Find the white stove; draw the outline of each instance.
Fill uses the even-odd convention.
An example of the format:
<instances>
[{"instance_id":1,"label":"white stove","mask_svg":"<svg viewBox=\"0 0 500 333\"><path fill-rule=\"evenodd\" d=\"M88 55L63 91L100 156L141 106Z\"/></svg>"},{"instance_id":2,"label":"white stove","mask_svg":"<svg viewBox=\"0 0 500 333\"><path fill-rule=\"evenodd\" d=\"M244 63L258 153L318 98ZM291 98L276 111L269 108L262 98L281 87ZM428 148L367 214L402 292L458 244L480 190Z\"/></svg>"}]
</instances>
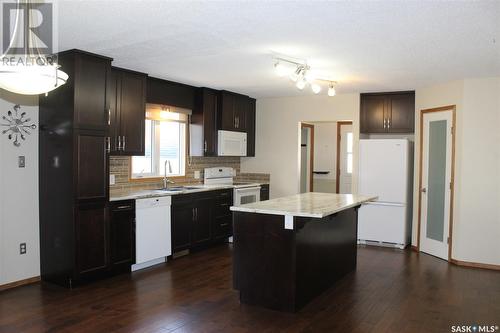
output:
<instances>
[{"instance_id":1,"label":"white stove","mask_svg":"<svg viewBox=\"0 0 500 333\"><path fill-rule=\"evenodd\" d=\"M233 195L233 205L236 206L243 204L260 201L260 191L261 185L257 183L251 183L233 182L235 173L234 168L226 167L204 168L204 183L206 186L215 185L219 186L224 185L232 186L234 188Z\"/></svg>"}]
</instances>

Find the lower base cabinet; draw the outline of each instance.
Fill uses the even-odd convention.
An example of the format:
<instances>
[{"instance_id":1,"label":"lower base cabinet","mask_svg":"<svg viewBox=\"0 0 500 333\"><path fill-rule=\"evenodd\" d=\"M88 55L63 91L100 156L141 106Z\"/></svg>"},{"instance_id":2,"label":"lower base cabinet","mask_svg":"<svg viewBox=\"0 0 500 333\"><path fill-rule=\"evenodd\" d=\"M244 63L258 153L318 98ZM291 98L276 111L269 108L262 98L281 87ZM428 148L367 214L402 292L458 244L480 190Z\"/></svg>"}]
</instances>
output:
<instances>
[{"instance_id":1,"label":"lower base cabinet","mask_svg":"<svg viewBox=\"0 0 500 333\"><path fill-rule=\"evenodd\" d=\"M131 267L135 262L135 224L136 220L135 211L135 200L129 200L131 201L110 202L110 267L113 272L119 272L130 271Z\"/></svg>"},{"instance_id":2,"label":"lower base cabinet","mask_svg":"<svg viewBox=\"0 0 500 333\"><path fill-rule=\"evenodd\" d=\"M211 191L191 194L172 196L172 245L174 253L188 249L194 249L209 245L217 241L220 241L232 235L232 224L230 207L233 201L232 194L232 190L222 190L218 191Z\"/></svg>"}]
</instances>

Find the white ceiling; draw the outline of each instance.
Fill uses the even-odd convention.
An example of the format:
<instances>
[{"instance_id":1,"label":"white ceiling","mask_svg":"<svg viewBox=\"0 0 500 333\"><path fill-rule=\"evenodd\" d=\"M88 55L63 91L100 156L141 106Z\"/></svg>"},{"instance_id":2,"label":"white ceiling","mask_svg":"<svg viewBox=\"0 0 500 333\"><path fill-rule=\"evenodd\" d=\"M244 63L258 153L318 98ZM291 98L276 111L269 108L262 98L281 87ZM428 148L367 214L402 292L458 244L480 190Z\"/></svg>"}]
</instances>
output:
<instances>
[{"instance_id":1,"label":"white ceiling","mask_svg":"<svg viewBox=\"0 0 500 333\"><path fill-rule=\"evenodd\" d=\"M500 1L458 2L389 2L259 1L176 1L58 1L59 50L77 48L113 57L114 65L145 72L153 76L191 84L235 91L258 97L270 97L312 94L309 88L300 93L288 79L277 77L273 70L273 52L304 59L321 75L338 80L338 92L357 92L413 89L425 85L462 78L500 75Z\"/></svg>"}]
</instances>

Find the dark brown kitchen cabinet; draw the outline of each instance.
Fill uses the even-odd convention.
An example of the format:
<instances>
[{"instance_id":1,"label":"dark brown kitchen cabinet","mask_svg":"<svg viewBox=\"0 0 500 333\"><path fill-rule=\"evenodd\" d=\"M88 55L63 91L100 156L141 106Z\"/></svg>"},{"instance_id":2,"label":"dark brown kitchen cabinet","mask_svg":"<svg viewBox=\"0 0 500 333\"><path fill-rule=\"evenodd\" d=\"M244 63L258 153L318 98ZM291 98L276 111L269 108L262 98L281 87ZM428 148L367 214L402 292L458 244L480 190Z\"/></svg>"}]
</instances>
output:
<instances>
[{"instance_id":1,"label":"dark brown kitchen cabinet","mask_svg":"<svg viewBox=\"0 0 500 333\"><path fill-rule=\"evenodd\" d=\"M78 200L97 200L95 199L105 200L108 195L108 161L106 149L107 142L105 137L101 134L90 131L79 131L75 136L76 149L75 147L76 160L77 196Z\"/></svg>"},{"instance_id":2,"label":"dark brown kitchen cabinet","mask_svg":"<svg viewBox=\"0 0 500 333\"><path fill-rule=\"evenodd\" d=\"M146 99L148 103L166 105L178 107L193 110L195 106L195 93L197 88L184 84L160 79L151 77L148 77L147 82L147 95Z\"/></svg>"},{"instance_id":3,"label":"dark brown kitchen cabinet","mask_svg":"<svg viewBox=\"0 0 500 333\"><path fill-rule=\"evenodd\" d=\"M192 156L217 156L217 114L219 98L219 92L208 88L201 88L197 91L196 104L191 117L190 130L191 139L190 142L191 147L190 152Z\"/></svg>"},{"instance_id":4,"label":"dark brown kitchen cabinet","mask_svg":"<svg viewBox=\"0 0 500 333\"><path fill-rule=\"evenodd\" d=\"M172 197L172 245L174 253L185 250L190 249L200 248L227 238L231 235L232 231L230 207L232 204L232 190L220 190L191 194L177 195Z\"/></svg>"},{"instance_id":5,"label":"dark brown kitchen cabinet","mask_svg":"<svg viewBox=\"0 0 500 333\"><path fill-rule=\"evenodd\" d=\"M211 230L212 212L213 198L209 197L202 197L202 198L195 200L193 204L194 211L193 228L193 246L200 245L204 244L211 241Z\"/></svg>"},{"instance_id":6,"label":"dark brown kitchen cabinet","mask_svg":"<svg viewBox=\"0 0 500 333\"><path fill-rule=\"evenodd\" d=\"M256 129L256 100L250 97L247 104L246 113L247 137L247 157L255 157L255 151Z\"/></svg>"},{"instance_id":7,"label":"dark brown kitchen cabinet","mask_svg":"<svg viewBox=\"0 0 500 333\"><path fill-rule=\"evenodd\" d=\"M247 130L247 110L249 109L250 97L227 91L221 91L220 94L219 121L219 128L222 130L246 132Z\"/></svg>"},{"instance_id":8,"label":"dark brown kitchen cabinet","mask_svg":"<svg viewBox=\"0 0 500 333\"><path fill-rule=\"evenodd\" d=\"M77 265L78 278L83 278L87 275L92 276L107 271L109 260L109 242L108 215L106 202L100 203L80 204L77 206L76 219L76 223Z\"/></svg>"},{"instance_id":9,"label":"dark brown kitchen cabinet","mask_svg":"<svg viewBox=\"0 0 500 333\"><path fill-rule=\"evenodd\" d=\"M414 133L415 95L412 90L411 92L372 93L361 94L360 124L361 132L368 134L385 133Z\"/></svg>"},{"instance_id":10,"label":"dark brown kitchen cabinet","mask_svg":"<svg viewBox=\"0 0 500 333\"><path fill-rule=\"evenodd\" d=\"M223 191L218 193L215 197L215 206L214 204L215 211L213 215L212 230L213 228L212 236L214 240L224 239L232 235L232 214L229 207L233 204L233 200L232 191Z\"/></svg>"},{"instance_id":11,"label":"dark brown kitchen cabinet","mask_svg":"<svg viewBox=\"0 0 500 333\"><path fill-rule=\"evenodd\" d=\"M112 155L116 155L137 156L144 155L145 149L145 135L146 89L147 75L145 74L113 67L111 71L110 79L108 83L108 95L110 122L108 147Z\"/></svg>"},{"instance_id":12,"label":"dark brown kitchen cabinet","mask_svg":"<svg viewBox=\"0 0 500 333\"><path fill-rule=\"evenodd\" d=\"M260 197L260 201L262 201L269 200L270 196L269 184L261 184Z\"/></svg>"},{"instance_id":13,"label":"dark brown kitchen cabinet","mask_svg":"<svg viewBox=\"0 0 500 333\"><path fill-rule=\"evenodd\" d=\"M135 200L127 200L125 201L111 202L110 205L110 260L111 270L119 272L122 271L130 271L131 265L135 263Z\"/></svg>"},{"instance_id":14,"label":"dark brown kitchen cabinet","mask_svg":"<svg viewBox=\"0 0 500 333\"><path fill-rule=\"evenodd\" d=\"M172 222L171 226L172 238L172 250L174 253L180 251L188 249L191 247L192 228L194 217L194 208L191 201L189 200L177 202L176 197L174 197L172 201Z\"/></svg>"}]
</instances>

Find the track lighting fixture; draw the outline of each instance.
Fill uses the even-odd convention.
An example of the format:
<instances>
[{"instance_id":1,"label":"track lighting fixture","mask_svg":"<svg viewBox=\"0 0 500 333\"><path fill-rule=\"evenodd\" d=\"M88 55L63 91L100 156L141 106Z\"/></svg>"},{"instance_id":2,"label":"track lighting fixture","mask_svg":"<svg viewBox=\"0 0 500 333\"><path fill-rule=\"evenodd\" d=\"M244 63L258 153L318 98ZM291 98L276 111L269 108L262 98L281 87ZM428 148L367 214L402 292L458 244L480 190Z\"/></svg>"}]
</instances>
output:
<instances>
[{"instance_id":1,"label":"track lighting fixture","mask_svg":"<svg viewBox=\"0 0 500 333\"><path fill-rule=\"evenodd\" d=\"M335 96L336 92L334 87L335 81L328 80L316 77L311 72L311 67L305 62L299 62L283 58L275 58L274 67L277 75L281 77L288 76L298 89L303 90L309 83L314 94L319 94L322 89L320 83L328 83L329 86L327 94L332 97Z\"/></svg>"}]
</instances>

